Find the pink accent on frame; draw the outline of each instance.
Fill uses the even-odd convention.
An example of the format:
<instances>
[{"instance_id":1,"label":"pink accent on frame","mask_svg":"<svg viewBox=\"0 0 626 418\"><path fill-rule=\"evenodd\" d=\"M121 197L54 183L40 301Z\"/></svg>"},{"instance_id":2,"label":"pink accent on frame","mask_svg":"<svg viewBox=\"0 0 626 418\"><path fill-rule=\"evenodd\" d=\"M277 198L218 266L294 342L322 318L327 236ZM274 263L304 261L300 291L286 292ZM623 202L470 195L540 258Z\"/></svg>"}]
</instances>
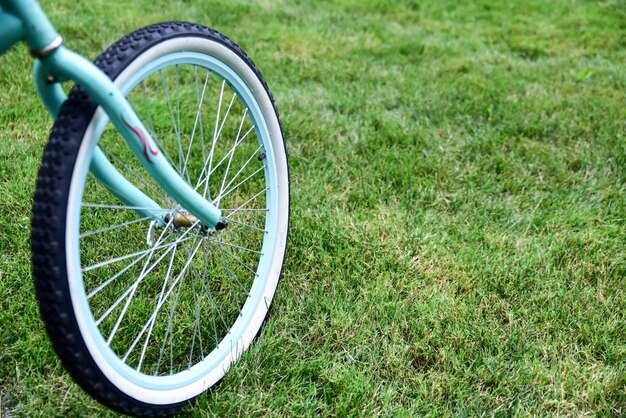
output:
<instances>
[{"instance_id":1,"label":"pink accent on frame","mask_svg":"<svg viewBox=\"0 0 626 418\"><path fill-rule=\"evenodd\" d=\"M148 142L148 138L146 136L144 132L137 128L132 126L122 117L122 121L127 127L133 131L133 132L139 139L143 145L143 151L144 155L148 161L148 162L152 163L148 151L154 156L158 155L158 151L151 148Z\"/></svg>"}]
</instances>

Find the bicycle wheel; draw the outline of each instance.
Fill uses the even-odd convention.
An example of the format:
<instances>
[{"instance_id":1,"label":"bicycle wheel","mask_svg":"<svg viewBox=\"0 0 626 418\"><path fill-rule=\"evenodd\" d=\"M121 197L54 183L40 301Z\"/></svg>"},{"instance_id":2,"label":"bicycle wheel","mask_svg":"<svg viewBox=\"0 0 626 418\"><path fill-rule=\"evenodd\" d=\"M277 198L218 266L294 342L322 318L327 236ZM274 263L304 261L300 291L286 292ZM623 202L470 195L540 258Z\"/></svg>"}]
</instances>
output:
<instances>
[{"instance_id":1,"label":"bicycle wheel","mask_svg":"<svg viewBox=\"0 0 626 418\"><path fill-rule=\"evenodd\" d=\"M55 123L45 149L36 189L32 225L33 269L41 313L56 352L76 382L101 402L121 412L150 416L171 414L219 381L259 332L277 287L286 248L289 210L289 186L287 156L279 118L271 95L257 68L240 48L224 36L206 27L185 23L171 22L145 27L119 40L95 61L126 96L170 163L189 184L221 209L229 224L225 230L208 232L163 191L141 166L100 108L77 86L73 88ZM88 168L95 152L101 152L127 179L161 206L167 225L161 226L138 213L142 208L125 206L93 177Z\"/></svg>"}]
</instances>

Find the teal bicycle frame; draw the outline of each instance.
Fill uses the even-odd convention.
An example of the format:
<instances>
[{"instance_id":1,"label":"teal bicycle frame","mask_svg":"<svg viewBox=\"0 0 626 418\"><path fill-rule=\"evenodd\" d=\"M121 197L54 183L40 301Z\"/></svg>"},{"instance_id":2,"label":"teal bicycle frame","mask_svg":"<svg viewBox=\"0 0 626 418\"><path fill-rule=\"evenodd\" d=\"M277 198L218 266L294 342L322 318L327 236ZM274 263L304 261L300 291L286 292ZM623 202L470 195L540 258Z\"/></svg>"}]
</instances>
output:
<instances>
[{"instance_id":1,"label":"teal bicycle frame","mask_svg":"<svg viewBox=\"0 0 626 418\"><path fill-rule=\"evenodd\" d=\"M102 108L143 166L165 192L206 227L213 229L220 229L226 226L219 209L196 192L177 172L163 156L127 100L108 77L90 61L64 47L61 36L57 33L40 7L35 0L0 0L0 55L20 41L25 41L36 60L34 68L34 79L37 90L48 112L56 118L66 97L59 83L70 80L81 86ZM159 205L138 189L116 170L100 149L96 147L89 170L102 184L127 205L141 209L135 210L143 216L148 216L162 224L167 215Z\"/></svg>"}]
</instances>

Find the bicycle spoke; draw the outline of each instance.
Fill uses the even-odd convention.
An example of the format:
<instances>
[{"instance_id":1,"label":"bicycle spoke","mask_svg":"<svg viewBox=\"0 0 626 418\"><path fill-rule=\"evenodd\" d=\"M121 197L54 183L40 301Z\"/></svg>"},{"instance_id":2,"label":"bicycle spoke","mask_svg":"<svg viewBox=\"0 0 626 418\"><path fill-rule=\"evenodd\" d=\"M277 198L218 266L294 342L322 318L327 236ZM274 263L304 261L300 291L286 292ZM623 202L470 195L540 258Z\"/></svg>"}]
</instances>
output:
<instances>
[{"instance_id":1,"label":"bicycle spoke","mask_svg":"<svg viewBox=\"0 0 626 418\"><path fill-rule=\"evenodd\" d=\"M262 208L251 208L245 209L227 208L220 208L221 211L238 211L251 212L249 211L258 212L268 212L269 210L270 209Z\"/></svg>"},{"instance_id":2,"label":"bicycle spoke","mask_svg":"<svg viewBox=\"0 0 626 418\"><path fill-rule=\"evenodd\" d=\"M161 198L162 198L165 203L169 205L171 204L171 200L166 195L159 191L154 187L147 183L143 178L116 156L112 154L105 149L102 149L103 153L110 159L113 159L136 178L149 189Z\"/></svg>"},{"instance_id":3,"label":"bicycle spoke","mask_svg":"<svg viewBox=\"0 0 626 418\"><path fill-rule=\"evenodd\" d=\"M220 127L219 131L217 133L217 139L220 136L223 129L225 123L227 119L231 108L237 95L238 94L234 93L233 94L230 101L221 124Z\"/></svg>"},{"instance_id":4,"label":"bicycle spoke","mask_svg":"<svg viewBox=\"0 0 626 418\"><path fill-rule=\"evenodd\" d=\"M142 80L140 84L141 84L142 96L143 96L145 108L147 112L149 124L150 129L154 134L155 130L151 112L144 81ZM156 139L156 134L155 137Z\"/></svg>"},{"instance_id":5,"label":"bicycle spoke","mask_svg":"<svg viewBox=\"0 0 626 418\"><path fill-rule=\"evenodd\" d=\"M193 325L192 340L189 355L188 369L192 368L193 360L193 356L196 340L196 334L198 337L198 345L200 346L201 358L204 358L203 352L202 341L202 337L200 327L200 318L199 311L200 307L197 296L194 276L194 272L193 263L190 265L188 270L189 280L191 284L195 319ZM187 254L188 259L191 255L191 252L188 250ZM201 248L203 240L200 239L199 245Z\"/></svg>"},{"instance_id":6,"label":"bicycle spoke","mask_svg":"<svg viewBox=\"0 0 626 418\"><path fill-rule=\"evenodd\" d=\"M202 103L203 102L206 89L208 81L208 77L207 75L200 98L198 102L196 115L191 137L184 163L183 170L183 176L186 172L188 162L196 130L200 119Z\"/></svg>"},{"instance_id":7,"label":"bicycle spoke","mask_svg":"<svg viewBox=\"0 0 626 418\"><path fill-rule=\"evenodd\" d=\"M177 167L167 150L162 144L160 140L158 138L156 132L152 131L148 126L148 130L150 135L157 146L158 150L160 150L168 162L172 167ZM144 120L141 115L137 112L135 112L137 115L139 119L144 126L146 125Z\"/></svg>"},{"instance_id":8,"label":"bicycle spoke","mask_svg":"<svg viewBox=\"0 0 626 418\"><path fill-rule=\"evenodd\" d=\"M232 149L212 168L210 172L206 171L207 166L205 166L200 174L198 181L194 189L196 190L207 181L216 169L220 167L223 162L228 158L229 158L233 151L235 147L239 145L249 134L249 133L253 131L255 127L253 125L239 140L236 144L236 146ZM203 178L202 176L206 173L204 172L209 173Z\"/></svg>"},{"instance_id":9,"label":"bicycle spoke","mask_svg":"<svg viewBox=\"0 0 626 418\"><path fill-rule=\"evenodd\" d=\"M179 83L180 79L179 72L179 67L177 63L175 66L175 81L176 99L177 117L177 121L179 136L178 134L179 146L179 153L181 164L180 166L182 171L181 176L185 179L184 166L184 158L182 142L182 130L180 116L181 118L181 107L180 100ZM188 183L190 184L191 182L188 175L186 177Z\"/></svg>"},{"instance_id":10,"label":"bicycle spoke","mask_svg":"<svg viewBox=\"0 0 626 418\"><path fill-rule=\"evenodd\" d=\"M203 130L202 112L200 112L200 121L199 123L200 127L201 143L202 157L202 161L205 161L207 157L206 152L206 148ZM195 82L196 98L197 102L199 102L199 96L198 73L198 68L194 64L194 78ZM210 74L208 70L204 84L207 85Z\"/></svg>"},{"instance_id":11,"label":"bicycle spoke","mask_svg":"<svg viewBox=\"0 0 626 418\"><path fill-rule=\"evenodd\" d=\"M209 153L209 171L212 164L213 155L217 141L218 136L217 131L218 133L218 127L221 114L221 110L224 91L225 81L222 81L219 99L214 127L214 131L212 141L211 149Z\"/></svg>"},{"instance_id":12,"label":"bicycle spoke","mask_svg":"<svg viewBox=\"0 0 626 418\"><path fill-rule=\"evenodd\" d=\"M94 264L88 267L82 268L82 272L86 272L102 267L106 266L110 264L128 259L137 256L148 253L156 249L157 250L169 247L173 245L173 241L159 246L155 246L151 248L143 250L130 254L129 254L108 260Z\"/></svg>"},{"instance_id":13,"label":"bicycle spoke","mask_svg":"<svg viewBox=\"0 0 626 418\"><path fill-rule=\"evenodd\" d=\"M82 203L82 207L97 208L115 209L126 210L134 210L132 211L141 210L147 210L167 212L169 211L165 209L155 209L151 207L128 206L124 205L114 205L102 204L86 203Z\"/></svg>"},{"instance_id":14,"label":"bicycle spoke","mask_svg":"<svg viewBox=\"0 0 626 418\"><path fill-rule=\"evenodd\" d=\"M204 358L204 352L202 344L202 337L200 329L200 303L199 298L196 291L196 286L195 281L193 277L193 267L190 271L191 278L192 292L195 315L195 318L193 335L188 368L191 368L192 365L194 346L195 348L196 332L197 329L198 338L200 349L200 354L201 358Z\"/></svg>"},{"instance_id":15,"label":"bicycle spoke","mask_svg":"<svg viewBox=\"0 0 626 418\"><path fill-rule=\"evenodd\" d=\"M218 196L223 192L226 180L232 161L235 151L245 120L248 111L247 107L244 111L234 143L234 144L230 152L229 160L226 168L218 194ZM219 205L219 198L218 198L216 204Z\"/></svg>"},{"instance_id":16,"label":"bicycle spoke","mask_svg":"<svg viewBox=\"0 0 626 418\"><path fill-rule=\"evenodd\" d=\"M264 169L264 167L262 166L242 181L235 186L230 189L226 192L225 191L222 195L218 196L218 200L228 195L250 179ZM231 179L231 184L234 179L234 177L232 181Z\"/></svg>"},{"instance_id":17,"label":"bicycle spoke","mask_svg":"<svg viewBox=\"0 0 626 418\"><path fill-rule=\"evenodd\" d=\"M79 235L79 238L83 238L102 233L110 231L117 229L137 223L145 221L149 219L154 219L153 215L152 216L144 217L130 221L100 229L93 231L86 232Z\"/></svg>"},{"instance_id":18,"label":"bicycle spoke","mask_svg":"<svg viewBox=\"0 0 626 418\"><path fill-rule=\"evenodd\" d=\"M209 173L208 171L208 178L215 171L219 168L224 161L231 156L237 146L239 146L243 141L250 133L254 131L255 127L256 126L252 126L252 127L248 129L244 135L240 138L226 155L214 166L213 167Z\"/></svg>"},{"instance_id":19,"label":"bicycle spoke","mask_svg":"<svg viewBox=\"0 0 626 418\"><path fill-rule=\"evenodd\" d=\"M220 248L224 254L228 255L249 271L255 276L258 274L251 268L244 263L238 258L231 253L221 247ZM218 244L219 246L219 240L217 240Z\"/></svg>"},{"instance_id":20,"label":"bicycle spoke","mask_svg":"<svg viewBox=\"0 0 626 418\"><path fill-rule=\"evenodd\" d=\"M160 310L159 305L162 305L165 298L163 291L165 289L168 282L171 277L172 265L175 255L176 248L175 248L171 259L163 286L163 288L155 309L154 319L151 322L151 329L145 341L140 358L139 364L136 370L139 370L145 353L150 336L151 331L156 321L156 313ZM138 337L139 338L141 337L141 333ZM128 350L130 352L132 348Z\"/></svg>"},{"instance_id":21,"label":"bicycle spoke","mask_svg":"<svg viewBox=\"0 0 626 418\"><path fill-rule=\"evenodd\" d=\"M178 168L182 167L182 152L181 137L179 128L175 121L174 114L169 96L166 85L162 70L159 70L160 78L161 76L162 85L167 102L170 115L172 123L178 143L179 159L179 164Z\"/></svg>"},{"instance_id":22,"label":"bicycle spoke","mask_svg":"<svg viewBox=\"0 0 626 418\"><path fill-rule=\"evenodd\" d=\"M211 171L214 153L216 145L231 108L237 95L234 92L233 94L225 114L222 120L221 124L219 124L219 120L221 113L221 108L222 104L225 81L221 85L220 97L214 130L214 135L213 137L211 150L209 154L208 170L209 174ZM204 196L206 197L206 195L208 188L208 181L205 186Z\"/></svg>"},{"instance_id":23,"label":"bicycle spoke","mask_svg":"<svg viewBox=\"0 0 626 418\"><path fill-rule=\"evenodd\" d=\"M260 146L253 152L252 152L250 156L237 172L225 187L227 189L232 183L247 166L261 149L262 149L262 146Z\"/></svg>"},{"instance_id":24,"label":"bicycle spoke","mask_svg":"<svg viewBox=\"0 0 626 418\"><path fill-rule=\"evenodd\" d=\"M128 290L122 294L114 304L96 321L96 325L102 322L117 306L123 299L127 298L127 300L118 319L109 335L107 342L107 344L110 344L123 318L137 288L145 276L171 251L173 247L171 247L163 254L148 268L148 265L154 253L154 249L148 254L148 258L144 263L142 270L138 278ZM163 237L167 229L165 227L157 239L155 247L163 240Z\"/></svg>"},{"instance_id":25,"label":"bicycle spoke","mask_svg":"<svg viewBox=\"0 0 626 418\"><path fill-rule=\"evenodd\" d=\"M181 279L184 275L188 267L192 261L201 244L202 244L202 239L194 249L191 257L189 257L182 270L172 284L165 295L161 303L157 306L156 313L169 297L173 290L179 283L182 285ZM170 347L172 348L171 338L172 336L172 326L175 308L178 298L177 297L172 308L170 312L170 316L168 322L168 331L170 338ZM176 294L179 295L181 286L179 284L179 289ZM158 364L162 356L162 353L160 354ZM173 370L173 366L171 363L171 371ZM156 316L155 312L152 316ZM164 338L164 342L168 339ZM170 359L173 357L172 353Z\"/></svg>"},{"instance_id":26,"label":"bicycle spoke","mask_svg":"<svg viewBox=\"0 0 626 418\"><path fill-rule=\"evenodd\" d=\"M144 276L140 275L140 277L129 287L127 289L109 308L105 311L95 323L97 326L108 317L108 316L123 300L127 298L130 293L132 292L135 287L135 284L142 280ZM148 268L148 272L152 270L164 256L165 256L171 251L172 247L170 247L161 257ZM147 265L144 264L144 273ZM110 340L107 342L110 343ZM115 324L118 325L118 323Z\"/></svg>"},{"instance_id":27,"label":"bicycle spoke","mask_svg":"<svg viewBox=\"0 0 626 418\"><path fill-rule=\"evenodd\" d=\"M145 340L136 370L140 370L151 333L154 325L156 321L156 317L155 313L159 310L155 309L152 316L150 318L146 323L128 349L122 360L125 361L141 338L147 327L149 327L148 335ZM171 254L167 272L161 290L157 303L157 307L161 303L165 290L168 281L171 274L174 258L176 254L176 245L171 253Z\"/></svg>"},{"instance_id":28,"label":"bicycle spoke","mask_svg":"<svg viewBox=\"0 0 626 418\"><path fill-rule=\"evenodd\" d=\"M229 267L228 270L231 274L232 276L239 285L243 290L249 298L250 295L248 291L245 286L242 285L237 276ZM220 239L216 239L216 240L218 247L222 253L226 253L226 250L222 247L222 243ZM245 264L241 263L241 264L245 266ZM255 275L256 277L256 272Z\"/></svg>"},{"instance_id":29,"label":"bicycle spoke","mask_svg":"<svg viewBox=\"0 0 626 418\"><path fill-rule=\"evenodd\" d=\"M225 328L228 328L220 311L216 306L211 294L210 289L208 289L208 282L205 287L205 284L208 280L208 254L209 250L208 245L208 241L204 241L204 265L203 280L201 283L203 292L208 296L211 307L215 307L215 310L220 318ZM212 321L215 339L215 344L217 348L219 345L219 340L217 336L217 326L216 326L214 310L212 308L211 313Z\"/></svg>"},{"instance_id":30,"label":"bicycle spoke","mask_svg":"<svg viewBox=\"0 0 626 418\"><path fill-rule=\"evenodd\" d=\"M232 217L232 216L239 211L246 205L257 198L260 195L270 189L267 186L266 188L257 193L253 196L247 200L237 208L236 207L230 215L227 215Z\"/></svg>"},{"instance_id":31,"label":"bicycle spoke","mask_svg":"<svg viewBox=\"0 0 626 418\"><path fill-rule=\"evenodd\" d=\"M139 112L135 111L135 112L140 119L143 125L148 127L153 140L157 146L171 165L175 166L171 157L164 146L161 143L156 132L149 103L147 96L147 93L144 81L142 79L141 86L142 93L144 104L144 108L146 109L148 117L148 124L146 124L144 119Z\"/></svg>"},{"instance_id":32,"label":"bicycle spoke","mask_svg":"<svg viewBox=\"0 0 626 418\"><path fill-rule=\"evenodd\" d=\"M147 256L148 253L145 253L129 264L113 276L87 294L87 299L89 299L95 295L100 291L107 286L117 278L127 271L135 265L140 261Z\"/></svg>"},{"instance_id":33,"label":"bicycle spoke","mask_svg":"<svg viewBox=\"0 0 626 418\"><path fill-rule=\"evenodd\" d=\"M221 240L220 241L222 245L226 245L230 247L232 247L243 250L249 252L258 254L262 254L262 252L245 247L240 246Z\"/></svg>"},{"instance_id":34,"label":"bicycle spoke","mask_svg":"<svg viewBox=\"0 0 626 418\"><path fill-rule=\"evenodd\" d=\"M148 266L150 259L150 255L148 256L148 260L145 261L144 266L138 278L131 287L127 289L124 293L105 313L105 314L96 321L96 325L99 325L119 304L122 300L127 299L118 318L107 340L107 344L110 344L116 333L118 328L122 321L137 289L145 277L159 264L161 260L167 256L169 252L173 250L176 246L172 246L155 261L152 265Z\"/></svg>"},{"instance_id":35,"label":"bicycle spoke","mask_svg":"<svg viewBox=\"0 0 626 418\"><path fill-rule=\"evenodd\" d=\"M243 222L232 219L234 218L228 217L227 216L228 221L232 222L236 224L244 226L248 228L262 232L267 232L266 230L258 228Z\"/></svg>"},{"instance_id":36,"label":"bicycle spoke","mask_svg":"<svg viewBox=\"0 0 626 418\"><path fill-rule=\"evenodd\" d=\"M240 302L236 292L231 278L230 277L234 275L233 274L232 272L225 263L225 262L221 256L220 258L210 246L208 247L210 251L219 259L224 269L229 277L229 281L231 290L232 293L239 309L239 312L241 312L242 306ZM240 285L241 286L240 282L237 279L237 281ZM236 280L236 275L235 277ZM244 290L245 292L245 287Z\"/></svg>"}]
</instances>

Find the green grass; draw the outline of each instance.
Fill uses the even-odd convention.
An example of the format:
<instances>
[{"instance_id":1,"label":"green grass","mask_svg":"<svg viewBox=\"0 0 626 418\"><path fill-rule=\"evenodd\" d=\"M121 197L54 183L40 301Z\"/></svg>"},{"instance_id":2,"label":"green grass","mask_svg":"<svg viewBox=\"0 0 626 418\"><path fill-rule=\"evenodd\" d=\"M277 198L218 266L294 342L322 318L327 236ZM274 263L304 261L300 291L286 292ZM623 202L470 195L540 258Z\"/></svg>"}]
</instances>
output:
<instances>
[{"instance_id":1,"label":"green grass","mask_svg":"<svg viewBox=\"0 0 626 418\"><path fill-rule=\"evenodd\" d=\"M191 20L220 29L243 47L260 67L278 102L290 152L292 184L292 217L289 250L282 281L265 331L217 389L184 412L198 416L251 415L398 416L421 415L626 415L626 4L623 0L487 1L274 1L198 2L140 1L124 4L64 0L44 5L68 46L92 58L126 32L159 20ZM0 416L104 416L113 414L85 395L63 370L53 352L39 317L29 264L29 219L37 168L51 124L32 88L29 57L23 46L0 59Z\"/></svg>"}]
</instances>

